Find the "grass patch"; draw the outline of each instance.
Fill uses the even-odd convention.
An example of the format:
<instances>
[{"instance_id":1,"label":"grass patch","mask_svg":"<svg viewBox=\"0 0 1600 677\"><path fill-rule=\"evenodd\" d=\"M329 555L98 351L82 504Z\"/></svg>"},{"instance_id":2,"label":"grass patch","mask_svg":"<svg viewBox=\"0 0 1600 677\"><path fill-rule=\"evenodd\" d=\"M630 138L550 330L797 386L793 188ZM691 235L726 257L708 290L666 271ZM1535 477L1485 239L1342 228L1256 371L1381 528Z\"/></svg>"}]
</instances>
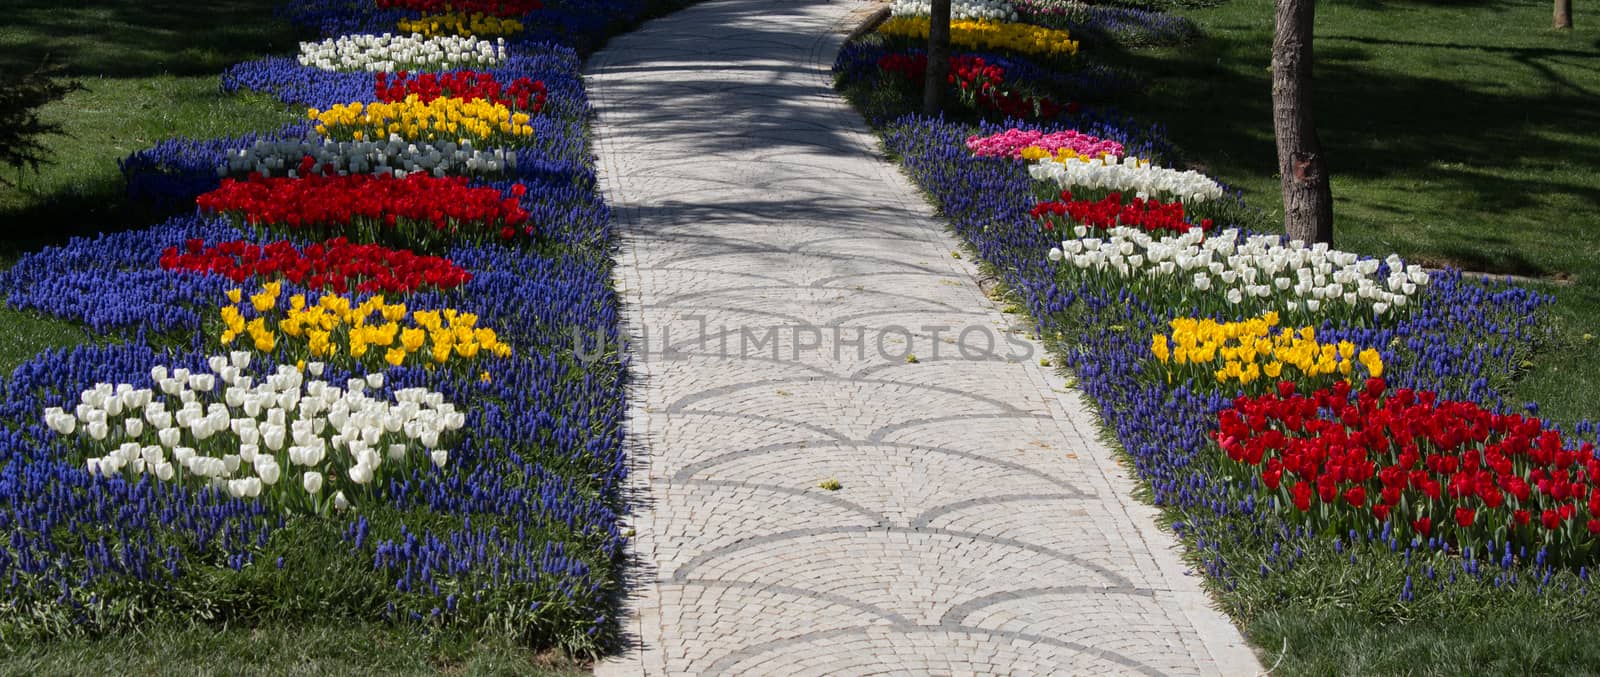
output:
<instances>
[{"instance_id":1,"label":"grass patch","mask_svg":"<svg viewBox=\"0 0 1600 677\"><path fill-rule=\"evenodd\" d=\"M41 111L45 119L62 124L66 134L45 138L51 149L49 160L37 173L24 169L0 168L12 186L0 185L0 269L8 267L18 255L77 236L122 230L150 224L164 215L127 199L117 160L170 137L208 138L276 128L296 118L283 104L263 95L225 96L218 91L220 71L233 63L265 53L292 51L299 37L287 23L270 18L274 0L227 0L197 5L167 0L94 0L70 3L19 0L7 3L6 21L0 23L0 73L29 69L46 60L61 64L86 87ZM75 324L0 308L0 320L8 329L0 339L0 374L5 374L43 349L86 342L88 336Z\"/></svg>"},{"instance_id":2,"label":"grass patch","mask_svg":"<svg viewBox=\"0 0 1600 677\"><path fill-rule=\"evenodd\" d=\"M82 327L73 323L6 308L0 304L0 325L8 329L0 335L0 375L8 375L18 366L46 349L72 346L87 342L89 338Z\"/></svg>"},{"instance_id":3,"label":"grass patch","mask_svg":"<svg viewBox=\"0 0 1600 677\"><path fill-rule=\"evenodd\" d=\"M268 675L305 674L380 675L424 674L568 676L589 673L583 665L554 653L536 653L502 640L419 640L414 632L384 624L352 620L319 622L283 621L244 627L228 627L178 621L152 622L137 632L112 637L66 640L8 648L0 661L0 673L38 675L116 674L133 675L199 674Z\"/></svg>"},{"instance_id":4,"label":"grass patch","mask_svg":"<svg viewBox=\"0 0 1600 677\"><path fill-rule=\"evenodd\" d=\"M1549 31L1549 5L1522 0L1452 4L1337 0L1319 4L1316 30L1315 113L1332 174L1338 247L1379 256L1393 252L1428 264L1546 279L1540 288L1556 295L1553 345L1514 389L1514 397L1539 403L1542 416L1565 424L1597 414L1593 403L1600 398L1600 344L1581 337L1600 333L1600 218L1600 137L1600 110L1592 105L1600 87L1600 29L1592 25L1563 33ZM1215 7L1177 10L1201 25L1205 37L1180 49L1106 50L1089 55L1149 76L1147 89L1118 101L1120 110L1167 126L1171 139L1195 166L1242 190L1248 203L1267 212L1269 226L1277 227L1282 213L1271 119L1269 56L1274 8L1269 0L1235 0Z\"/></svg>"}]
</instances>

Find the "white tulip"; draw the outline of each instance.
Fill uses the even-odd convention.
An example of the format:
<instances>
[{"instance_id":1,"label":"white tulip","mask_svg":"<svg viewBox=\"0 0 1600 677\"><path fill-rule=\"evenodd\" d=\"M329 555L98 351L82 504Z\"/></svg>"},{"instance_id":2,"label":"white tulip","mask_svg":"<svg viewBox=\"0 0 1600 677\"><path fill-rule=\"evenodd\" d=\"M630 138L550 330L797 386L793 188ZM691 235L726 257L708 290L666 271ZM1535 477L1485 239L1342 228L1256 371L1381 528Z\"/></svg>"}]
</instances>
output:
<instances>
[{"instance_id":1,"label":"white tulip","mask_svg":"<svg viewBox=\"0 0 1600 677\"><path fill-rule=\"evenodd\" d=\"M443 468L448 460L448 451L443 449L437 449L430 452L430 457L434 465L438 468Z\"/></svg>"},{"instance_id":2,"label":"white tulip","mask_svg":"<svg viewBox=\"0 0 1600 677\"><path fill-rule=\"evenodd\" d=\"M314 495L320 493L323 485L323 477L321 473L314 471L307 471L303 474L302 481L302 485L306 492Z\"/></svg>"},{"instance_id":3,"label":"white tulip","mask_svg":"<svg viewBox=\"0 0 1600 677\"><path fill-rule=\"evenodd\" d=\"M335 493L333 502L334 508L341 511L346 509L350 506L342 491Z\"/></svg>"},{"instance_id":4,"label":"white tulip","mask_svg":"<svg viewBox=\"0 0 1600 677\"><path fill-rule=\"evenodd\" d=\"M269 426L262 429L261 434L263 444L269 449L275 452L280 451L284 448L285 436L285 429L280 425L269 425Z\"/></svg>"},{"instance_id":5,"label":"white tulip","mask_svg":"<svg viewBox=\"0 0 1600 677\"><path fill-rule=\"evenodd\" d=\"M275 484L281 476L281 469L274 457L266 455L260 455L256 457L254 468L262 483L269 486Z\"/></svg>"}]
</instances>

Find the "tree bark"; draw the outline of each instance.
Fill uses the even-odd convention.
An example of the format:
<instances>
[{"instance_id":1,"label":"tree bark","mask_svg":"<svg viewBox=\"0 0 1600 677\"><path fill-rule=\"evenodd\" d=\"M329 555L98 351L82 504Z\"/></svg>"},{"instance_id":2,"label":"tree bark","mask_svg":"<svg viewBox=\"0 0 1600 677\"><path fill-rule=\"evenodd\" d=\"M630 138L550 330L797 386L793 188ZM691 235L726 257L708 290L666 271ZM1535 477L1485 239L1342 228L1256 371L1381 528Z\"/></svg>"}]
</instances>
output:
<instances>
[{"instance_id":1,"label":"tree bark","mask_svg":"<svg viewBox=\"0 0 1600 677\"><path fill-rule=\"evenodd\" d=\"M1282 184L1285 229L1291 238L1312 242L1332 242L1332 199L1326 163L1314 125L1312 105L1312 46L1315 0L1277 0L1276 27L1272 53L1272 91L1274 126Z\"/></svg>"},{"instance_id":2,"label":"tree bark","mask_svg":"<svg viewBox=\"0 0 1600 677\"><path fill-rule=\"evenodd\" d=\"M1571 0L1554 0L1554 7L1553 28L1559 30L1571 29L1573 27L1571 15Z\"/></svg>"},{"instance_id":3,"label":"tree bark","mask_svg":"<svg viewBox=\"0 0 1600 677\"><path fill-rule=\"evenodd\" d=\"M942 111L948 76L950 35L951 0L933 0L931 6L925 87L923 106L925 114L931 116L937 115Z\"/></svg>"}]
</instances>

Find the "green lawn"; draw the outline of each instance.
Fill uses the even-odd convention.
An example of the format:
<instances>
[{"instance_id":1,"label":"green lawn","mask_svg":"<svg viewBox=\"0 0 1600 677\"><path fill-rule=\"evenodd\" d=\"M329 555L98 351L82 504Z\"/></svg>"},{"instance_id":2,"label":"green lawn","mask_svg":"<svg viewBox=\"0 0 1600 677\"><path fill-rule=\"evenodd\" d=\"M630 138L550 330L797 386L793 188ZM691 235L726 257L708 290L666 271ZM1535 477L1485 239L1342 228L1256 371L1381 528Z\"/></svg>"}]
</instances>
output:
<instances>
[{"instance_id":1,"label":"green lawn","mask_svg":"<svg viewBox=\"0 0 1600 677\"><path fill-rule=\"evenodd\" d=\"M68 135L49 138L53 162L36 173L0 167L14 187L0 186L0 269L24 253L75 235L145 226L164 216L126 200L117 159L170 137L208 138L276 128L296 117L284 105L264 96L224 96L218 92L219 73L231 64L261 55L292 53L300 36L270 13L279 0L225 0L200 3L151 0L60 2L8 0L0 26L0 70L31 67L49 56L87 87L44 111L47 118L63 123ZM0 637L0 674L54 675L115 674L583 674L583 666L550 654L538 654L503 640L475 642L422 635L417 628L356 620L319 620L313 623L268 620L249 627L225 627L152 620L137 634L37 642ZM94 341L79 325L0 307L0 376L47 348Z\"/></svg>"},{"instance_id":2,"label":"green lawn","mask_svg":"<svg viewBox=\"0 0 1600 677\"><path fill-rule=\"evenodd\" d=\"M1430 264L1545 279L1540 287L1556 295L1553 342L1514 391L1519 400L1538 401L1542 415L1564 423L1600 414L1600 342L1584 336L1600 335L1600 133L1600 24L1577 17L1577 31L1551 32L1548 2L1472 0L1458 3L1358 0L1319 1L1316 26L1315 113L1332 174L1338 247L1375 255L1394 253ZM1229 0L1217 7L1174 10L1198 22L1206 37L1186 47L1084 55L1127 66L1149 82L1141 94L1118 101L1120 110L1165 126L1187 161L1244 191L1247 201L1281 224L1281 203L1270 112L1270 51L1274 4L1269 0Z\"/></svg>"},{"instance_id":3,"label":"green lawn","mask_svg":"<svg viewBox=\"0 0 1600 677\"><path fill-rule=\"evenodd\" d=\"M286 107L264 96L229 97L218 93L219 73L230 64L262 54L291 52L299 38L288 24L270 19L274 0L236 0L202 3L149 0L58 2L10 0L0 27L0 72L31 68L43 61L60 64L86 88L43 110L43 116L64 126L66 135L47 138L52 160L38 172L0 167L11 186L0 185L0 269L23 253L79 235L148 225L163 216L127 201L117 159L174 136L206 138L274 128L294 119ZM6 374L44 348L82 343L88 336L75 325L0 307L0 322L8 328L0 337L0 374Z\"/></svg>"},{"instance_id":4,"label":"green lawn","mask_svg":"<svg viewBox=\"0 0 1600 677\"><path fill-rule=\"evenodd\" d=\"M22 646L7 646L0 656L0 675L75 675L98 674L139 675L371 675L376 676L426 674L570 676L588 674L588 669L557 654L535 654L504 642L465 643L419 639L413 631L396 630L387 625L354 621L336 625L283 622L248 628L156 623L136 633L94 640L72 639Z\"/></svg>"}]
</instances>

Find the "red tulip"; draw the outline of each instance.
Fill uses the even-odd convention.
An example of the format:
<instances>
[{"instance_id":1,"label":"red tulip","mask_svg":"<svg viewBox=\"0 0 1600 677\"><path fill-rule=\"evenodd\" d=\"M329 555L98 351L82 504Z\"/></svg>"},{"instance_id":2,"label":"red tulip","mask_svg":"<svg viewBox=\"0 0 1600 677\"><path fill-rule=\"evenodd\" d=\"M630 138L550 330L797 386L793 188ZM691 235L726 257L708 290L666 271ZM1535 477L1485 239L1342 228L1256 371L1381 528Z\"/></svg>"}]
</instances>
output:
<instances>
[{"instance_id":1,"label":"red tulip","mask_svg":"<svg viewBox=\"0 0 1600 677\"><path fill-rule=\"evenodd\" d=\"M1303 512L1309 510L1312 490L1309 484L1302 480L1296 483L1291 490L1292 497L1296 508Z\"/></svg>"},{"instance_id":2,"label":"red tulip","mask_svg":"<svg viewBox=\"0 0 1600 677\"><path fill-rule=\"evenodd\" d=\"M1365 489L1359 485L1348 489L1344 492L1343 497L1348 505L1359 508L1364 505L1366 498Z\"/></svg>"}]
</instances>

